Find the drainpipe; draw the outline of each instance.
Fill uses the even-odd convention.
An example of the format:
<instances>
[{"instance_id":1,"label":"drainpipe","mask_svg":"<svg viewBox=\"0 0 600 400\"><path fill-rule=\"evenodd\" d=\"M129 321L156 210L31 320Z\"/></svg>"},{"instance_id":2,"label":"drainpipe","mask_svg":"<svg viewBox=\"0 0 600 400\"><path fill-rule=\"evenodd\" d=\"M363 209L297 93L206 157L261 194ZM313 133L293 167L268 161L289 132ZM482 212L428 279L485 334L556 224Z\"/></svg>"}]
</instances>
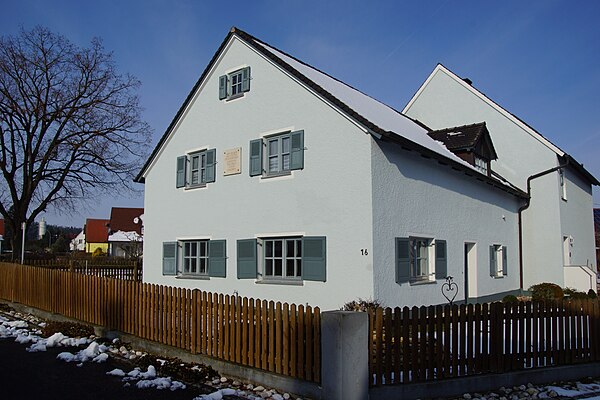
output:
<instances>
[{"instance_id":1,"label":"drainpipe","mask_svg":"<svg viewBox=\"0 0 600 400\"><path fill-rule=\"evenodd\" d=\"M519 248L519 257L520 279L520 286L521 292L523 289L523 243L522 220L522 212L529 208L531 199L531 181L540 177L544 176L553 172L564 168L569 165L569 158L566 158L566 161L560 165L530 176L527 179L527 195L526 203L518 209Z\"/></svg>"}]
</instances>

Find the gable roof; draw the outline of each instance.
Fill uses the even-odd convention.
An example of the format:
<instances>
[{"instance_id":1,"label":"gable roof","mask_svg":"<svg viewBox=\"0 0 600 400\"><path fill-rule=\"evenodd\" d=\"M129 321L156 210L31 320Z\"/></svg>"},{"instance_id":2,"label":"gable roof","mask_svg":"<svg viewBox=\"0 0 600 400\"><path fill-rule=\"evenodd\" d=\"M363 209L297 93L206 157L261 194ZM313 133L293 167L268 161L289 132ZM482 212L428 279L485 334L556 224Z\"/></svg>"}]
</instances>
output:
<instances>
[{"instance_id":1,"label":"gable roof","mask_svg":"<svg viewBox=\"0 0 600 400\"><path fill-rule=\"evenodd\" d=\"M495 102L485 94L472 85L472 81L468 78L463 79L440 63L439 62L432 72L411 98L401 112L406 113L419 96L425 89L429 83L438 72L443 72L456 82L489 105L514 123L530 135L548 148L556 153L560 157L567 157L570 161L570 165L593 185L600 185L600 182L578 162L571 156L566 153L530 125L514 114L510 112Z\"/></svg>"},{"instance_id":2,"label":"gable roof","mask_svg":"<svg viewBox=\"0 0 600 400\"><path fill-rule=\"evenodd\" d=\"M144 208L134 208L112 207L109 225L109 230L112 232L122 231L127 232L136 232L137 234L141 234L142 223L136 223L135 220L144 214Z\"/></svg>"},{"instance_id":3,"label":"gable roof","mask_svg":"<svg viewBox=\"0 0 600 400\"><path fill-rule=\"evenodd\" d=\"M394 142L407 149L416 151L428 158L438 159L440 163L467 174L519 197L527 197L525 192L480 173L472 166L455 155L441 143L430 138L425 127L409 117L350 86L311 66L282 51L275 48L239 29L233 27L226 37L194 86L145 164L135 179L136 182L144 183L146 171L172 132L175 125L184 112L196 92L209 73L225 47L234 37L240 40L335 108L367 133L371 134L377 138Z\"/></svg>"},{"instance_id":4,"label":"gable roof","mask_svg":"<svg viewBox=\"0 0 600 400\"><path fill-rule=\"evenodd\" d=\"M108 229L109 220L105 219L87 219L84 229L85 238L87 243L106 243L108 240Z\"/></svg>"},{"instance_id":5,"label":"gable roof","mask_svg":"<svg viewBox=\"0 0 600 400\"><path fill-rule=\"evenodd\" d=\"M489 133L485 122L471 124L455 127L436 130L428 132L428 135L435 140L442 142L452 152L463 150L468 151L472 151L481 140L488 140L488 144L491 152L491 159L496 159L497 155L489 137Z\"/></svg>"}]
</instances>

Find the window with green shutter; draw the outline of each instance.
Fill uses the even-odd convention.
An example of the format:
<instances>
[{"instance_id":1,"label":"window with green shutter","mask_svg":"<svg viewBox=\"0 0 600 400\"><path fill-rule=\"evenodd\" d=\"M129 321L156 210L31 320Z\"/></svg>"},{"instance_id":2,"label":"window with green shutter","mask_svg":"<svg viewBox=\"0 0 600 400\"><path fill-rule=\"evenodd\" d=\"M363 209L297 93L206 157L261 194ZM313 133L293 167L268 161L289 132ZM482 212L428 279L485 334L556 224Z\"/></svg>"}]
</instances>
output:
<instances>
[{"instance_id":1,"label":"window with green shutter","mask_svg":"<svg viewBox=\"0 0 600 400\"><path fill-rule=\"evenodd\" d=\"M237 245L238 279L258 279L265 282L276 283L286 281L326 281L326 237L267 237L259 239L248 239L238 240Z\"/></svg>"},{"instance_id":2,"label":"window with green shutter","mask_svg":"<svg viewBox=\"0 0 600 400\"><path fill-rule=\"evenodd\" d=\"M304 131L300 130L267 137L263 139L258 139L250 141L250 176L262 175L269 176L285 175L290 173L290 171L304 169ZM265 150L263 153L263 146Z\"/></svg>"},{"instance_id":3,"label":"window with green shutter","mask_svg":"<svg viewBox=\"0 0 600 400\"><path fill-rule=\"evenodd\" d=\"M228 100L240 97L250 90L250 84L251 78L250 71L250 67L246 67L219 77L219 100Z\"/></svg>"},{"instance_id":4,"label":"window with green shutter","mask_svg":"<svg viewBox=\"0 0 600 400\"><path fill-rule=\"evenodd\" d=\"M163 247L162 256L163 254L162 271L163 275L177 275L178 242L164 242Z\"/></svg>"},{"instance_id":5,"label":"window with green shutter","mask_svg":"<svg viewBox=\"0 0 600 400\"><path fill-rule=\"evenodd\" d=\"M416 237L409 237L407 238L396 238L395 243L396 264L395 275L397 283L416 283L433 281L446 278L447 274L447 245L445 240Z\"/></svg>"},{"instance_id":6,"label":"window with green shutter","mask_svg":"<svg viewBox=\"0 0 600 400\"><path fill-rule=\"evenodd\" d=\"M490 276L495 278L499 278L507 275L507 247L499 244L490 245L489 250L490 258L489 256L490 264Z\"/></svg>"},{"instance_id":7,"label":"window with green shutter","mask_svg":"<svg viewBox=\"0 0 600 400\"><path fill-rule=\"evenodd\" d=\"M190 188L203 186L209 183L215 182L216 172L215 173L216 161L216 149L210 149L191 153L185 156L181 156L177 158L177 188L183 187Z\"/></svg>"}]
</instances>

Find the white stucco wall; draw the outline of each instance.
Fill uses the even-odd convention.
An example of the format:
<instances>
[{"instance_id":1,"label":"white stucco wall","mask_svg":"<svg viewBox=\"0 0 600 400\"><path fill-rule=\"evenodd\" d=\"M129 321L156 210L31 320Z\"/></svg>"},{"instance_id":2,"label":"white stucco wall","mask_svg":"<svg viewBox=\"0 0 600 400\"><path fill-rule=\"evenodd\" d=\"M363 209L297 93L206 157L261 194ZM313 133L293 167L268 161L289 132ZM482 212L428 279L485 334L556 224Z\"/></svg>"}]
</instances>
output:
<instances>
[{"instance_id":1,"label":"white stucco wall","mask_svg":"<svg viewBox=\"0 0 600 400\"><path fill-rule=\"evenodd\" d=\"M485 121L498 156L498 160L492 162L492 169L526 192L526 181L529 176L559 165L556 152L544 140L529 132L514 120L500 112L490 104L458 82L442 69L437 69L435 74L418 96L405 110L408 115L421 121L433 129L455 126ZM531 182L531 205L523 214L524 288L543 281L554 282L564 287L562 238L563 226L568 225L572 235L581 238L580 253L588 257L594 251L593 240L593 231L589 228L593 222L591 215L591 186L584 183L577 205L568 204L569 211L565 213L565 208L560 203L561 196L558 181L558 173L554 172ZM583 222L584 217L589 214L589 221Z\"/></svg>"},{"instance_id":2,"label":"white stucco wall","mask_svg":"<svg viewBox=\"0 0 600 400\"><path fill-rule=\"evenodd\" d=\"M240 295L293 303L320 306L322 310L336 309L352 299L373 297L371 245L372 241L370 137L336 111L235 38L207 77L169 139L150 168L145 179L145 194L144 281L229 294L236 292ZM292 234L327 237L327 282L304 281L302 286L257 283L254 279L237 279L236 240L265 236L285 236ZM179 279L162 275L162 242L196 238L227 239L227 277L204 280ZM304 169L283 177L266 179L248 176L249 141L267 134L299 129L304 129ZM217 149L216 181L201 189L175 189L176 159L192 149L213 148ZM251 67L251 89L243 98L230 101L219 101L218 96L218 76L247 65ZM241 147L241 175L223 176L223 150ZM369 255L361 256L361 249L369 249Z\"/></svg>"},{"instance_id":3,"label":"white stucco wall","mask_svg":"<svg viewBox=\"0 0 600 400\"><path fill-rule=\"evenodd\" d=\"M448 273L460 287L456 301L465 299L465 264L464 243L476 243L476 273L470 270L469 298L482 297L519 289L519 272L517 246L517 210L520 202L516 197L440 164L434 160L422 158L418 153L403 150L395 144L373 141L372 149L373 191L374 271L375 297L387 306L437 304L446 302L441 293L442 280L426 284L396 284L395 279L395 238L411 236L447 240ZM501 278L490 277L489 247L493 244L501 244L508 247L508 275Z\"/></svg>"},{"instance_id":4,"label":"white stucco wall","mask_svg":"<svg viewBox=\"0 0 600 400\"><path fill-rule=\"evenodd\" d=\"M572 237L570 265L564 269L565 285L583 291L587 292L590 288L596 290L596 262L593 215L593 203L591 189L580 176L571 168L567 168L564 175L566 186L566 200L560 199L561 231L563 237Z\"/></svg>"}]
</instances>

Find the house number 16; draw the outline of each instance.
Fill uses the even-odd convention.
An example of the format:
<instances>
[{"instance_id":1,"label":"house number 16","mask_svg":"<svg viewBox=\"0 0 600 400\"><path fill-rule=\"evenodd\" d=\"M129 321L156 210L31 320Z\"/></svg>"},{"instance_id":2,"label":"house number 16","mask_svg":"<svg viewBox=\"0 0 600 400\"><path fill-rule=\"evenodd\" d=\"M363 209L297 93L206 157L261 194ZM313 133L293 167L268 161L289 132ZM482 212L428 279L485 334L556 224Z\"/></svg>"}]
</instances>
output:
<instances>
[{"instance_id":1,"label":"house number 16","mask_svg":"<svg viewBox=\"0 0 600 400\"><path fill-rule=\"evenodd\" d=\"M366 249L361 249L361 254L364 256L368 255L368 250Z\"/></svg>"}]
</instances>

